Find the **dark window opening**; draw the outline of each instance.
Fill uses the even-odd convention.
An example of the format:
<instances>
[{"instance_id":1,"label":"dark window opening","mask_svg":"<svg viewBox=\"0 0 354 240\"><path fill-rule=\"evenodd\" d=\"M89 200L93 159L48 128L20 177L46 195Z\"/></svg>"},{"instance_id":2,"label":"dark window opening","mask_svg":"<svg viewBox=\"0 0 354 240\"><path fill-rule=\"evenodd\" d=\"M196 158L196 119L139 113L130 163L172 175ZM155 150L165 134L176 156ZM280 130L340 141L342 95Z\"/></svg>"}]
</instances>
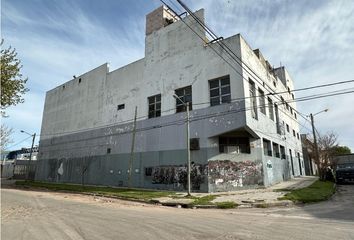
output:
<instances>
[{"instance_id":1,"label":"dark window opening","mask_svg":"<svg viewBox=\"0 0 354 240\"><path fill-rule=\"evenodd\" d=\"M148 167L146 168L145 169L145 176L152 176L152 167Z\"/></svg>"},{"instance_id":2,"label":"dark window opening","mask_svg":"<svg viewBox=\"0 0 354 240\"><path fill-rule=\"evenodd\" d=\"M249 80L249 89L250 101L251 113L253 118L258 119L257 106L256 92L255 83L253 81Z\"/></svg>"},{"instance_id":3,"label":"dark window opening","mask_svg":"<svg viewBox=\"0 0 354 240\"><path fill-rule=\"evenodd\" d=\"M199 150L200 148L199 142L199 138L191 138L190 141L190 150Z\"/></svg>"},{"instance_id":4,"label":"dark window opening","mask_svg":"<svg viewBox=\"0 0 354 240\"><path fill-rule=\"evenodd\" d=\"M296 137L296 134L294 129L293 132L293 136Z\"/></svg>"},{"instance_id":5,"label":"dark window opening","mask_svg":"<svg viewBox=\"0 0 354 240\"><path fill-rule=\"evenodd\" d=\"M148 117L151 118L160 117L161 115L161 94L159 94L154 96L148 97Z\"/></svg>"},{"instance_id":6,"label":"dark window opening","mask_svg":"<svg viewBox=\"0 0 354 240\"><path fill-rule=\"evenodd\" d=\"M63 84L62 89L65 89L65 85L64 86Z\"/></svg>"},{"instance_id":7,"label":"dark window opening","mask_svg":"<svg viewBox=\"0 0 354 240\"><path fill-rule=\"evenodd\" d=\"M271 142L268 140L263 138L263 147L264 155L267 156L272 156L272 149Z\"/></svg>"},{"instance_id":8,"label":"dark window opening","mask_svg":"<svg viewBox=\"0 0 354 240\"><path fill-rule=\"evenodd\" d=\"M299 139L299 133L297 133L297 139Z\"/></svg>"},{"instance_id":9,"label":"dark window opening","mask_svg":"<svg viewBox=\"0 0 354 240\"><path fill-rule=\"evenodd\" d=\"M175 90L175 94L184 102L182 102L178 99L176 99L176 113L186 111L186 106L185 104L189 103L189 110L192 110L192 89L191 85L186 87Z\"/></svg>"},{"instance_id":10,"label":"dark window opening","mask_svg":"<svg viewBox=\"0 0 354 240\"><path fill-rule=\"evenodd\" d=\"M120 104L119 106L118 104L117 110L121 110L125 108L125 104Z\"/></svg>"},{"instance_id":11,"label":"dark window opening","mask_svg":"<svg viewBox=\"0 0 354 240\"><path fill-rule=\"evenodd\" d=\"M294 115L295 119L297 119L297 115L294 111Z\"/></svg>"},{"instance_id":12,"label":"dark window opening","mask_svg":"<svg viewBox=\"0 0 354 240\"><path fill-rule=\"evenodd\" d=\"M265 97L264 92L260 89L258 90L259 94L259 100L260 108L260 112L266 115L266 110L265 101Z\"/></svg>"},{"instance_id":13,"label":"dark window opening","mask_svg":"<svg viewBox=\"0 0 354 240\"><path fill-rule=\"evenodd\" d=\"M81 83L81 78L79 78L78 81L78 83Z\"/></svg>"},{"instance_id":14,"label":"dark window opening","mask_svg":"<svg viewBox=\"0 0 354 240\"><path fill-rule=\"evenodd\" d=\"M110 154L111 152L111 148L107 148L107 154Z\"/></svg>"},{"instance_id":15,"label":"dark window opening","mask_svg":"<svg viewBox=\"0 0 354 240\"><path fill-rule=\"evenodd\" d=\"M272 100L269 98L268 99L268 106L269 114L269 118L274 121L274 117L273 104Z\"/></svg>"},{"instance_id":16,"label":"dark window opening","mask_svg":"<svg viewBox=\"0 0 354 240\"><path fill-rule=\"evenodd\" d=\"M250 153L250 147L249 138L243 137L219 137L219 152L222 153Z\"/></svg>"},{"instance_id":17,"label":"dark window opening","mask_svg":"<svg viewBox=\"0 0 354 240\"><path fill-rule=\"evenodd\" d=\"M285 151L285 147L281 145L280 144L280 149L281 159L286 159Z\"/></svg>"},{"instance_id":18,"label":"dark window opening","mask_svg":"<svg viewBox=\"0 0 354 240\"><path fill-rule=\"evenodd\" d=\"M212 80L209 81L210 97L210 105L212 106L219 105L225 103L230 103L231 101L230 79L230 77L229 76L225 76L220 78Z\"/></svg>"},{"instance_id":19,"label":"dark window opening","mask_svg":"<svg viewBox=\"0 0 354 240\"><path fill-rule=\"evenodd\" d=\"M286 124L287 133L288 132L290 132L290 129L288 124Z\"/></svg>"},{"instance_id":20,"label":"dark window opening","mask_svg":"<svg viewBox=\"0 0 354 240\"><path fill-rule=\"evenodd\" d=\"M278 144L273 142L273 148L274 156L278 158L280 158L279 144L278 146Z\"/></svg>"}]
</instances>

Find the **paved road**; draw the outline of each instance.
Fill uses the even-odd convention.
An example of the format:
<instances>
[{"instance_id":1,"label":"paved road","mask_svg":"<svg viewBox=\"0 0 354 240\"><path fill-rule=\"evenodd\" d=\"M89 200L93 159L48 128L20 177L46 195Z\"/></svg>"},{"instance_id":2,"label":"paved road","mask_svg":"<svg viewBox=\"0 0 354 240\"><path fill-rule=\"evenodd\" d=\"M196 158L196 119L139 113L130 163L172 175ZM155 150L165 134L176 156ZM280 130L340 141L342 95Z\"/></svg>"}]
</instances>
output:
<instances>
[{"instance_id":1,"label":"paved road","mask_svg":"<svg viewBox=\"0 0 354 240\"><path fill-rule=\"evenodd\" d=\"M17 189L1 189L2 204L1 208L2 214L1 233L2 239L46 239L73 239L77 240L88 239L96 240L101 239L201 239L283 239L331 239L354 239L354 185L340 186L337 195L328 202L292 208L216 210L212 209L206 210L181 209L156 206L71 194L16 190Z\"/></svg>"}]
</instances>

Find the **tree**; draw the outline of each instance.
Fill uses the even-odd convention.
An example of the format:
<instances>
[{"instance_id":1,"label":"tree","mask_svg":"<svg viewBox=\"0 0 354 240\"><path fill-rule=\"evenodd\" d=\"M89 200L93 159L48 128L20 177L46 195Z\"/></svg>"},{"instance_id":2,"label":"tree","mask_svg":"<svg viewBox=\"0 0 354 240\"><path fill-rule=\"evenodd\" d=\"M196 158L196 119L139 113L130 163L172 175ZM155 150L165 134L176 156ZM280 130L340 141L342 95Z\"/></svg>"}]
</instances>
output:
<instances>
[{"instance_id":1,"label":"tree","mask_svg":"<svg viewBox=\"0 0 354 240\"><path fill-rule=\"evenodd\" d=\"M335 155L351 154L351 149L349 147L345 146L340 146L338 145L334 147L334 151Z\"/></svg>"},{"instance_id":2,"label":"tree","mask_svg":"<svg viewBox=\"0 0 354 240\"><path fill-rule=\"evenodd\" d=\"M333 166L333 155L334 157L336 152L334 148L338 146L337 141L337 136L335 133L331 132L323 135L317 134L319 135L317 140L318 150L319 155L317 160L316 157L316 150L314 146L313 141L308 141L305 143L310 151L309 154L314 160L314 161L317 166L320 180L326 180L326 174L328 167Z\"/></svg>"},{"instance_id":3,"label":"tree","mask_svg":"<svg viewBox=\"0 0 354 240\"><path fill-rule=\"evenodd\" d=\"M8 144L12 143L12 141L10 137L13 132L13 129L3 124L1 124L1 128L0 132L1 138L1 152L2 152L7 149L5 148L9 145Z\"/></svg>"},{"instance_id":4,"label":"tree","mask_svg":"<svg viewBox=\"0 0 354 240\"><path fill-rule=\"evenodd\" d=\"M4 111L7 107L16 105L24 102L23 96L28 90L25 85L28 79L23 77L21 70L22 67L21 62L17 57L17 53L15 48L10 47L3 49L4 40L1 40L0 47L1 45L1 107L1 112L4 116Z\"/></svg>"}]
</instances>

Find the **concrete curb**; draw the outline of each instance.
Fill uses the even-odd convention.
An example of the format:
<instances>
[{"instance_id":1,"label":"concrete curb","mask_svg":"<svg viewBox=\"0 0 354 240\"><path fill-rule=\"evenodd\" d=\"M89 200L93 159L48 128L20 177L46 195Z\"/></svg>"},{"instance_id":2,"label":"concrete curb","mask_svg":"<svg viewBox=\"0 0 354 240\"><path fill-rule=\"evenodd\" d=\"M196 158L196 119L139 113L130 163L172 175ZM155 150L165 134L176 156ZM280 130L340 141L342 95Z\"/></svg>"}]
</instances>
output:
<instances>
[{"instance_id":1,"label":"concrete curb","mask_svg":"<svg viewBox=\"0 0 354 240\"><path fill-rule=\"evenodd\" d=\"M157 199L143 200L137 199L118 196L101 194L85 192L78 192L61 190L55 191L45 188L39 188L28 186L20 186L16 185L15 188L22 189L44 189L51 192L56 192L72 194L77 194L96 197L102 197L128 201L141 203L155 205L159 205L169 207L183 208L198 209L222 209L215 204L201 205L194 205L190 203L179 202L174 200L173 202L161 201ZM238 205L234 208L229 208L227 209L256 208L260 208L283 207L287 207L295 205L292 201L288 200L280 200L282 201L272 202L245 203L239 204L235 202Z\"/></svg>"}]
</instances>

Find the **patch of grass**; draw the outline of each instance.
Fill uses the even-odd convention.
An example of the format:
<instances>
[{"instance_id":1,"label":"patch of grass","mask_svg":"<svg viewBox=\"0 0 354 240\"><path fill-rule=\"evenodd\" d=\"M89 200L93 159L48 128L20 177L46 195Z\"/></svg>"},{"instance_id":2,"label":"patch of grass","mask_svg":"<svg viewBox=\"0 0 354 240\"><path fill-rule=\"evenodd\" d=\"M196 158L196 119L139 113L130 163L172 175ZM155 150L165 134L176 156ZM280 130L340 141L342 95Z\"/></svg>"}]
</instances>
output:
<instances>
[{"instance_id":1,"label":"patch of grass","mask_svg":"<svg viewBox=\"0 0 354 240\"><path fill-rule=\"evenodd\" d=\"M218 196L216 195L206 195L208 196L198 197L200 198L196 197L192 197L195 199L192 203L192 205L213 205L215 204L210 201L212 201Z\"/></svg>"},{"instance_id":2,"label":"patch of grass","mask_svg":"<svg viewBox=\"0 0 354 240\"><path fill-rule=\"evenodd\" d=\"M308 187L291 191L288 193L283 197L279 198L279 200L290 200L296 202L306 203L317 202L321 201L326 200L331 196L333 195L335 191L334 187L334 183L329 181L322 181L318 180Z\"/></svg>"},{"instance_id":3,"label":"patch of grass","mask_svg":"<svg viewBox=\"0 0 354 240\"><path fill-rule=\"evenodd\" d=\"M100 195L111 196L119 197L128 199L132 199L148 201L154 198L173 196L176 193L167 191L159 191L139 189L121 188L104 187L94 186L85 186L73 184L51 183L44 182L24 181L16 181L16 185L21 186L27 186L31 187L44 188L49 190L58 191L65 191L81 193L91 193Z\"/></svg>"},{"instance_id":4,"label":"patch of grass","mask_svg":"<svg viewBox=\"0 0 354 240\"><path fill-rule=\"evenodd\" d=\"M221 209L226 209L235 208L239 205L237 203L230 201L226 201L224 202L220 202L216 203L216 206Z\"/></svg>"},{"instance_id":5,"label":"patch of grass","mask_svg":"<svg viewBox=\"0 0 354 240\"><path fill-rule=\"evenodd\" d=\"M288 189L284 188L282 189L274 189L273 192L288 192L292 190L290 189Z\"/></svg>"}]
</instances>

